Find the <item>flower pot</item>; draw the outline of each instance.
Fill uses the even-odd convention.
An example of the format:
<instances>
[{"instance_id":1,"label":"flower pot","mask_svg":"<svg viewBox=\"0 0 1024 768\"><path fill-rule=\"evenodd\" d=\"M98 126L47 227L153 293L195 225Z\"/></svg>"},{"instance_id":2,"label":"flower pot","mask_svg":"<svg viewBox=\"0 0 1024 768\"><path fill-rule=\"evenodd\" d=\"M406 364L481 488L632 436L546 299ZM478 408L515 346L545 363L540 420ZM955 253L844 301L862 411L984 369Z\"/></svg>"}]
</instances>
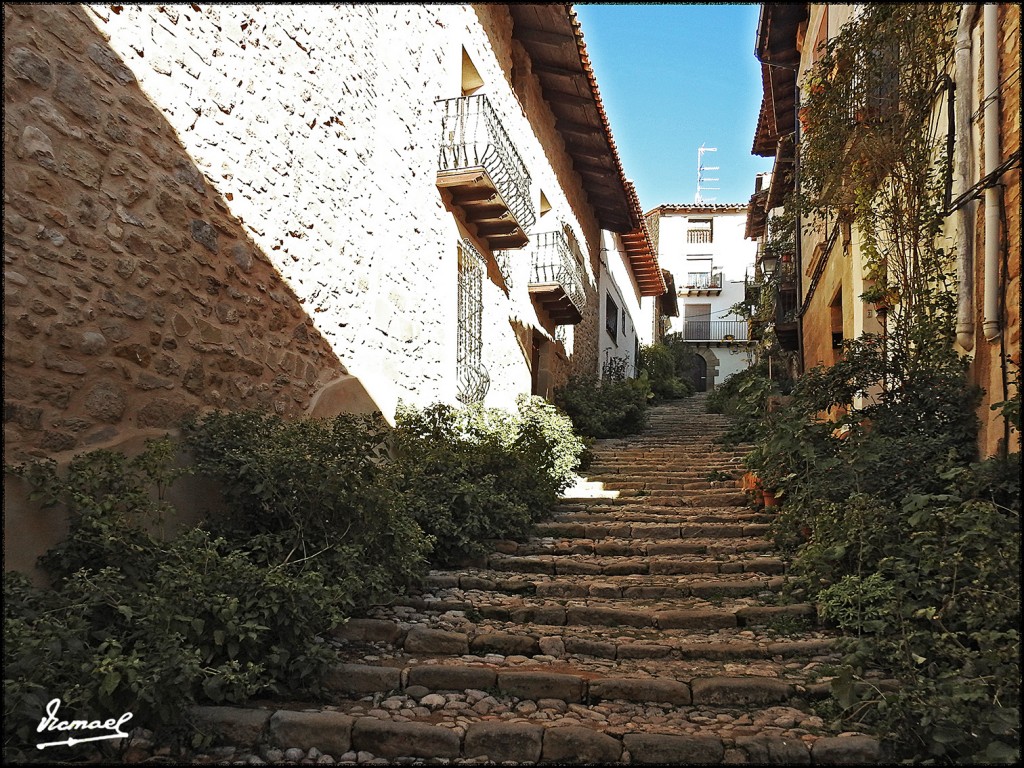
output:
<instances>
[{"instance_id":1,"label":"flower pot","mask_svg":"<svg viewBox=\"0 0 1024 768\"><path fill-rule=\"evenodd\" d=\"M774 508L778 506L774 490L762 490L763 503L765 508Z\"/></svg>"}]
</instances>

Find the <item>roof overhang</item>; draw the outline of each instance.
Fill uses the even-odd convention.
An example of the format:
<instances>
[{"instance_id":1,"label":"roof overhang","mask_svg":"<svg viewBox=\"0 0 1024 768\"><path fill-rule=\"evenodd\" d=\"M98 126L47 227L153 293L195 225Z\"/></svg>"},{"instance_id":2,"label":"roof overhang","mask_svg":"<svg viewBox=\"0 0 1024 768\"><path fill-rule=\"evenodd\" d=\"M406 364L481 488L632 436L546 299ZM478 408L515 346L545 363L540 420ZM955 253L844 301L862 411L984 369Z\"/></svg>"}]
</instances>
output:
<instances>
[{"instance_id":1,"label":"roof overhang","mask_svg":"<svg viewBox=\"0 0 1024 768\"><path fill-rule=\"evenodd\" d=\"M796 124L797 71L800 59L797 41L799 27L808 17L809 3L762 3L754 55L762 63L762 81L763 95L751 154L769 158L775 154L779 137L794 132Z\"/></svg>"},{"instance_id":2,"label":"roof overhang","mask_svg":"<svg viewBox=\"0 0 1024 768\"><path fill-rule=\"evenodd\" d=\"M624 246L631 270L641 296L660 296L667 290L653 242L633 184L627 181L626 185L630 200L633 218L638 220L638 225L629 232L620 235Z\"/></svg>"},{"instance_id":3,"label":"roof overhang","mask_svg":"<svg viewBox=\"0 0 1024 768\"><path fill-rule=\"evenodd\" d=\"M662 272L666 287L666 291L661 297L660 307L662 316L669 317L679 317L679 310L678 299L674 277L669 271L663 269Z\"/></svg>"},{"instance_id":4,"label":"roof overhang","mask_svg":"<svg viewBox=\"0 0 1024 768\"><path fill-rule=\"evenodd\" d=\"M530 57L532 70L539 80L543 95L555 118L555 127L563 138L565 147L602 228L617 233L628 233L641 224L634 218L627 183L583 38L580 23L571 4L508 4L513 22L513 38L521 43Z\"/></svg>"}]
</instances>

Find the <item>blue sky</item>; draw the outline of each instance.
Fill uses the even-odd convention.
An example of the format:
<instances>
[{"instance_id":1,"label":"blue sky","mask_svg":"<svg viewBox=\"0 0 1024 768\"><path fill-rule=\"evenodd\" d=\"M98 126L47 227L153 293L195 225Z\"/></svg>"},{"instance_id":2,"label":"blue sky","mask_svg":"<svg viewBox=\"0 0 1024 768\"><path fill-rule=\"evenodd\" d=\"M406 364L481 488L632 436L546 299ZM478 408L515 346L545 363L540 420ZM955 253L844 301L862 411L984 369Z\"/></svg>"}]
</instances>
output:
<instances>
[{"instance_id":1,"label":"blue sky","mask_svg":"<svg viewBox=\"0 0 1024 768\"><path fill-rule=\"evenodd\" d=\"M575 6L625 172L635 183L644 211L663 203L693 203L696 190L698 148L703 144L718 150L704 154L704 166L719 166L719 170L704 173L719 180L704 185L721 189L704 192L704 199L718 203L747 202L754 189L754 175L771 169L771 160L750 155L761 96L760 66L753 54L759 4L579 4Z\"/></svg>"}]
</instances>

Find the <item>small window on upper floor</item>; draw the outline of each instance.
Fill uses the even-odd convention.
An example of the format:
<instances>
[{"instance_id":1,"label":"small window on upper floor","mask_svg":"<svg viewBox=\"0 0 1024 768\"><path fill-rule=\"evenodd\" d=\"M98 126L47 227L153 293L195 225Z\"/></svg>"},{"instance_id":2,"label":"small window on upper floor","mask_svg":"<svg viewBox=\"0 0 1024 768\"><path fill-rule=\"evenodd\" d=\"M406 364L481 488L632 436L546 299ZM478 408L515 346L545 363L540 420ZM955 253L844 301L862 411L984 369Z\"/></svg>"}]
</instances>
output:
<instances>
[{"instance_id":1,"label":"small window on upper floor","mask_svg":"<svg viewBox=\"0 0 1024 768\"><path fill-rule=\"evenodd\" d=\"M613 341L617 342L618 328L618 305L610 294L606 294L606 313L605 324L606 330Z\"/></svg>"},{"instance_id":2,"label":"small window on upper floor","mask_svg":"<svg viewBox=\"0 0 1024 768\"><path fill-rule=\"evenodd\" d=\"M713 220L709 218L704 219L691 219L688 221L687 242L691 244L705 244L713 242Z\"/></svg>"},{"instance_id":3,"label":"small window on upper floor","mask_svg":"<svg viewBox=\"0 0 1024 768\"><path fill-rule=\"evenodd\" d=\"M462 55L461 92L462 96L468 96L474 94L484 85L484 81L465 48L466 47L462 47Z\"/></svg>"}]
</instances>

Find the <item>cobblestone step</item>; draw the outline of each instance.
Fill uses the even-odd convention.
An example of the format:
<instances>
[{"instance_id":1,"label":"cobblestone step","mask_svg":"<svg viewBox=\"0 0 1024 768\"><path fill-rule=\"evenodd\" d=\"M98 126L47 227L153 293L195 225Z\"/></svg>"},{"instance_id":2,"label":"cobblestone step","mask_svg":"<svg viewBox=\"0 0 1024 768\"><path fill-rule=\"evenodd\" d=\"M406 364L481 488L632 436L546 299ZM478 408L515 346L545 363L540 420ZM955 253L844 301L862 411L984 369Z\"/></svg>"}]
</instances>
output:
<instances>
[{"instance_id":1,"label":"cobblestone step","mask_svg":"<svg viewBox=\"0 0 1024 768\"><path fill-rule=\"evenodd\" d=\"M593 556L580 555L552 556L545 555L523 556L495 554L487 557L487 567L492 570L520 573L540 573L552 575L584 574L597 576L639 574L714 574L747 573L780 574L784 572L785 566L782 560L772 557L752 557L742 553L735 555L719 555L713 559L705 556L689 555L645 557Z\"/></svg>"},{"instance_id":2,"label":"cobblestone step","mask_svg":"<svg viewBox=\"0 0 1024 768\"><path fill-rule=\"evenodd\" d=\"M653 408L643 434L595 443L590 470L527 542L493 541L490 554L460 568L434 571L411 594L352 619L326 639L338 660L323 682L329 701L313 707L204 708L196 715L209 731L274 758L310 763L326 752L346 763L685 764L868 764L886 761L880 740L857 732L838 734L812 708L826 696L840 663L836 633L817 626L815 607L784 596L786 563L774 553L768 535L773 516L753 509L738 482L747 445L724 451L717 441L729 425L728 418L703 412L705 395Z\"/></svg>"}]
</instances>

